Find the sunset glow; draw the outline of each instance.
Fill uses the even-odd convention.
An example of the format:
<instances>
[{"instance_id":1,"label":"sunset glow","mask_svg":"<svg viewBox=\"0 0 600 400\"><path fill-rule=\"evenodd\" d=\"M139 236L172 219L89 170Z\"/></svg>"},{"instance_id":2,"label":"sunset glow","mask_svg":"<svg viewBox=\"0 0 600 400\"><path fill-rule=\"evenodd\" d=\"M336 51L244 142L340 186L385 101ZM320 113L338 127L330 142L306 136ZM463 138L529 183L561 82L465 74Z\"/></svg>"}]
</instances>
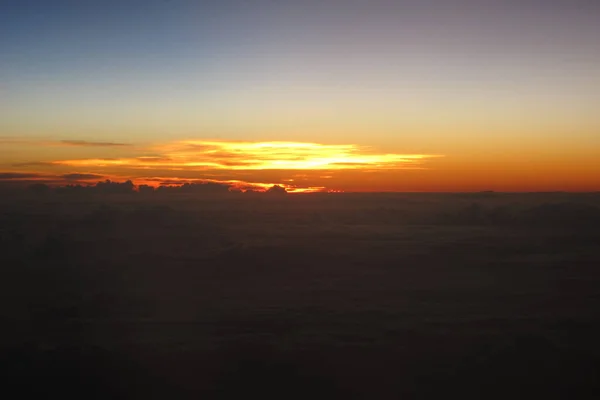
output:
<instances>
[{"instance_id":1,"label":"sunset glow","mask_svg":"<svg viewBox=\"0 0 600 400\"><path fill-rule=\"evenodd\" d=\"M600 0L0 0L0 277L2 336L0 359L10 386L19 398L42 398L53 392L67 398L280 399L441 399L452 393L468 398L588 398L600 388L600 245Z\"/></svg>"},{"instance_id":2,"label":"sunset glow","mask_svg":"<svg viewBox=\"0 0 600 400\"><path fill-rule=\"evenodd\" d=\"M207 169L246 170L331 170L368 168L373 169L393 169L417 167L426 159L435 156L418 154L371 154L354 145L326 145L314 143L270 142L216 142L189 141L151 148L161 154L157 156L141 156L133 158L105 159L82 159L53 161L53 164L77 167L127 166L133 168L163 167L168 168L182 168L198 170Z\"/></svg>"},{"instance_id":3,"label":"sunset glow","mask_svg":"<svg viewBox=\"0 0 600 400\"><path fill-rule=\"evenodd\" d=\"M169 185L178 182L242 182L252 188L279 185L291 192L308 191L600 191L600 124L596 113L600 90L600 8L593 2L558 1L543 7L530 2L411 1L316 1L240 2L150 1L148 7L136 7L118 2L68 4L59 0L53 8L44 3L0 8L0 76L0 183L11 184L43 181L50 185L93 184L100 180L131 180L136 184Z\"/></svg>"},{"instance_id":4,"label":"sunset glow","mask_svg":"<svg viewBox=\"0 0 600 400\"><path fill-rule=\"evenodd\" d=\"M415 169L425 169L428 159L442 157L438 155L379 153L367 147L349 144L337 145L296 142L230 142L208 141L179 141L173 143L145 146L130 146L127 150L128 155L122 157L61 159L52 160L42 163L25 163L20 166L36 167L36 171L45 170L34 178L39 181L51 181L56 178L73 177L75 181L88 184L101 177L114 180L131 179L138 184L171 186L197 182L217 182L230 185L233 189L262 191L274 185L280 185L290 193L312 192L334 190L321 183L330 180L333 176L322 173L348 170L357 172L396 171ZM270 171L278 173L277 179L266 182L255 179L236 179L241 173L260 178L260 171ZM47 149L64 145L70 147L85 147L84 143L67 143L61 142L55 143L41 142L36 145ZM55 176L51 174L52 170L68 168L71 173ZM11 179L31 179L26 173L20 178L17 172ZM168 171L168 176L155 177L156 173ZM103 147L98 142L88 147ZM221 179L210 178L216 172ZM119 144L106 144L105 147L115 147ZM28 146L36 146L34 142Z\"/></svg>"}]
</instances>

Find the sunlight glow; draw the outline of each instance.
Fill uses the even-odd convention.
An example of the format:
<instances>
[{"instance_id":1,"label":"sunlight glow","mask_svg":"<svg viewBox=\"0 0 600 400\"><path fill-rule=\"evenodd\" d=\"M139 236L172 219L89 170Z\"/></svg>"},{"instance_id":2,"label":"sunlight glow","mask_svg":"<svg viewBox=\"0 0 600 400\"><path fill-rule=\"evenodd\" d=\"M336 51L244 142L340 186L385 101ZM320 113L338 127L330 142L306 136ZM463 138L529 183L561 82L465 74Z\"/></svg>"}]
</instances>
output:
<instances>
[{"instance_id":1,"label":"sunlight glow","mask_svg":"<svg viewBox=\"0 0 600 400\"><path fill-rule=\"evenodd\" d=\"M355 145L330 145L314 143L288 142L228 142L206 141L181 141L151 148L152 153L159 155L111 159L87 159L55 161L54 164L81 167L125 166L135 168L161 167L166 168L242 170L331 170L354 169L393 169L417 167L426 159L440 156L421 154L376 153Z\"/></svg>"}]
</instances>

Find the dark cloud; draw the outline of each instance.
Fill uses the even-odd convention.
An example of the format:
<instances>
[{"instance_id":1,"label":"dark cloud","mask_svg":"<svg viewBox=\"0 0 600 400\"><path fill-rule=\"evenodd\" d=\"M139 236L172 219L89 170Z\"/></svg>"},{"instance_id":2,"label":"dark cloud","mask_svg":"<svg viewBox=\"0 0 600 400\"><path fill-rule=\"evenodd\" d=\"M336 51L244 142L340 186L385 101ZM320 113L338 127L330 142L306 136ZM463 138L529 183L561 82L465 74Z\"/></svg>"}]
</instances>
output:
<instances>
[{"instance_id":1,"label":"dark cloud","mask_svg":"<svg viewBox=\"0 0 600 400\"><path fill-rule=\"evenodd\" d=\"M208 194L215 194L228 193L232 186L228 184L222 183L208 182L203 183L186 183L182 185L178 186L160 186L156 191L165 192L193 193Z\"/></svg>"},{"instance_id":2,"label":"dark cloud","mask_svg":"<svg viewBox=\"0 0 600 400\"><path fill-rule=\"evenodd\" d=\"M93 142L81 140L61 140L60 143L70 146L78 146L101 147L114 147L131 146L131 144L122 143L114 142Z\"/></svg>"},{"instance_id":3,"label":"dark cloud","mask_svg":"<svg viewBox=\"0 0 600 400\"><path fill-rule=\"evenodd\" d=\"M39 178L43 176L43 175L35 173L26 173L6 172L2 172L4 173L0 173L0 180L24 179L30 179Z\"/></svg>"},{"instance_id":4,"label":"dark cloud","mask_svg":"<svg viewBox=\"0 0 600 400\"><path fill-rule=\"evenodd\" d=\"M286 194L287 192L285 188L279 185L274 185L267 190L266 193L275 195L279 195Z\"/></svg>"},{"instance_id":5,"label":"dark cloud","mask_svg":"<svg viewBox=\"0 0 600 400\"><path fill-rule=\"evenodd\" d=\"M134 191L135 185L129 180L125 182L121 183L117 182L113 182L109 180L103 182L99 182L93 187L97 192L104 193L130 193Z\"/></svg>"},{"instance_id":6,"label":"dark cloud","mask_svg":"<svg viewBox=\"0 0 600 400\"><path fill-rule=\"evenodd\" d=\"M148 193L153 193L155 190L153 186L143 184L138 186L138 192L141 193L145 194Z\"/></svg>"},{"instance_id":7,"label":"dark cloud","mask_svg":"<svg viewBox=\"0 0 600 400\"><path fill-rule=\"evenodd\" d=\"M70 174L61 175L61 178L63 178L67 180L84 180L97 179L101 179L105 177L102 175L86 173L72 173Z\"/></svg>"},{"instance_id":8,"label":"dark cloud","mask_svg":"<svg viewBox=\"0 0 600 400\"><path fill-rule=\"evenodd\" d=\"M87 193L110 194L123 194L135 192L135 186L132 181L129 180L125 182L115 182L108 180L102 182L98 182L94 185L83 186L78 184L70 184L65 186L57 187L56 190L59 193Z\"/></svg>"},{"instance_id":9,"label":"dark cloud","mask_svg":"<svg viewBox=\"0 0 600 400\"><path fill-rule=\"evenodd\" d=\"M193 181L173 179L147 179L148 181L159 182L160 186L180 186L184 184L189 184L194 183Z\"/></svg>"}]
</instances>

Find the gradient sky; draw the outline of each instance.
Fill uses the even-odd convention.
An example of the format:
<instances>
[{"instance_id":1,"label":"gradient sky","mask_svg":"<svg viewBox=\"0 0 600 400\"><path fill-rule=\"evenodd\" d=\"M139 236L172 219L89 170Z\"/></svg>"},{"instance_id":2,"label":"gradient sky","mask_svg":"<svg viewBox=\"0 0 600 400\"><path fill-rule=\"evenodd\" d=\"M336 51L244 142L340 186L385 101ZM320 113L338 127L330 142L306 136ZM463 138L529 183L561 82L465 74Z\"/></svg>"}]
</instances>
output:
<instances>
[{"instance_id":1,"label":"gradient sky","mask_svg":"<svg viewBox=\"0 0 600 400\"><path fill-rule=\"evenodd\" d=\"M65 183L65 176L89 178L66 180L84 183L98 178L131 179L139 183L210 179L311 188L353 191L600 190L600 2L592 0L454 1L382 1L324 0L118 1L6 0L0 3L0 180L44 179L51 183Z\"/></svg>"}]
</instances>

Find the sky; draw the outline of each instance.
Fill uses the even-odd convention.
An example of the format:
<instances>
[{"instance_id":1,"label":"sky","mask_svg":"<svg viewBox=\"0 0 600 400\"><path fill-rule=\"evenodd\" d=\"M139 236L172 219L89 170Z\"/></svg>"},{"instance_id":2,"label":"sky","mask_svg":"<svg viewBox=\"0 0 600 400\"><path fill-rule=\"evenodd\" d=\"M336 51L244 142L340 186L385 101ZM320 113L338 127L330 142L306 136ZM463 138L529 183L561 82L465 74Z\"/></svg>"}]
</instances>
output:
<instances>
[{"instance_id":1,"label":"sky","mask_svg":"<svg viewBox=\"0 0 600 400\"><path fill-rule=\"evenodd\" d=\"M600 3L593 0L445 0L397 1L320 0L121 1L5 0L0 3L0 181L90 184L105 179L155 185L207 181L239 182L259 189L277 183L293 191L557 191L600 191Z\"/></svg>"}]
</instances>

